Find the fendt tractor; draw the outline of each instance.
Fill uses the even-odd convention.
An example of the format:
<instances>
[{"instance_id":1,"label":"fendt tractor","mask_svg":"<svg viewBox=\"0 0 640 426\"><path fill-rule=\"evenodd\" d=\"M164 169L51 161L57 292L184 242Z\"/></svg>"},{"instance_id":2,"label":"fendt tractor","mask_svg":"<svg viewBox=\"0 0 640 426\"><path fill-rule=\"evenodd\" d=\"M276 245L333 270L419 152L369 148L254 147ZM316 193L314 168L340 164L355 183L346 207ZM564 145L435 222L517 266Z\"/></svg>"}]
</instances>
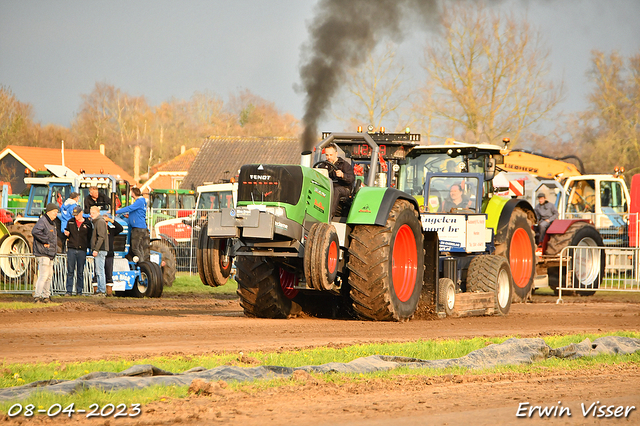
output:
<instances>
[{"instance_id":1,"label":"fendt tractor","mask_svg":"<svg viewBox=\"0 0 640 426\"><path fill-rule=\"evenodd\" d=\"M72 192L78 192L80 196L79 204L83 205L84 199L89 196L89 187L94 186L110 200L111 210L105 210L100 213L114 216L115 209L123 202L128 205L129 184L111 175L77 174L64 166L46 165L49 174L36 177L25 176L25 183L30 186L28 199L23 216L16 218L13 224L7 227L10 237L3 240L0 249L1 254L14 254L17 258L3 258L0 262L0 269L3 274L12 278L18 278L33 266L27 257L20 259L18 255L32 253L33 239L31 231L47 204L51 202L62 205ZM130 237L127 220L116 216L123 229L122 233L114 238L114 247L115 257L114 261L113 290L118 294L125 294L137 297L161 297L165 285L172 285L175 275L175 257L165 245L151 243L151 262L139 261L129 255ZM59 253L63 244L59 239Z\"/></svg>"},{"instance_id":2,"label":"fendt tractor","mask_svg":"<svg viewBox=\"0 0 640 426\"><path fill-rule=\"evenodd\" d=\"M499 147L480 145L462 147L448 146L430 154L411 155L419 146L420 134L394 133L327 133L315 150L315 161L312 165L312 152L303 152L301 165L252 164L243 166L239 174L237 207L209 213L208 239L231 241L230 256L235 257L238 291L245 314L250 317L283 318L318 309L318 304L333 304L362 319L404 321L413 316L421 299L439 315L508 314L514 291L523 299L530 289L534 266L534 249L530 218L534 214L531 206L523 200L491 201L491 181L502 158ZM333 186L327 169L334 166L322 159L323 148L332 143L338 144L358 175L349 196L341 198L336 216L329 217ZM445 208L451 186L457 186L463 193L464 207ZM512 270L516 271L519 283L513 285ZM454 160L454 168L446 169L449 160Z\"/></svg>"}]
</instances>

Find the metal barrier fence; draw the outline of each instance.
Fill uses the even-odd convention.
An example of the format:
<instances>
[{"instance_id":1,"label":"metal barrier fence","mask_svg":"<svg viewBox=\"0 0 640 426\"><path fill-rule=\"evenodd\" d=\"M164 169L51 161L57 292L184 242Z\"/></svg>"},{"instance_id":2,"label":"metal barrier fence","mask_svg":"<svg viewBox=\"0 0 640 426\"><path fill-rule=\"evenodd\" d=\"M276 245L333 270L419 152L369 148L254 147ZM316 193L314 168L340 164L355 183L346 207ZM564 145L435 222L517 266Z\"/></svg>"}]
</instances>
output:
<instances>
[{"instance_id":1,"label":"metal barrier fence","mask_svg":"<svg viewBox=\"0 0 640 426\"><path fill-rule=\"evenodd\" d=\"M613 248L593 246L570 246L564 248L560 254L559 278L558 287L558 302L562 301L562 294L570 292L587 295L602 291L618 291L635 292L640 291L640 248L620 247Z\"/></svg>"},{"instance_id":2,"label":"metal barrier fence","mask_svg":"<svg viewBox=\"0 0 640 426\"><path fill-rule=\"evenodd\" d=\"M147 216L147 220L152 238L159 238L166 244L171 247L176 257L177 271L186 272L190 274L197 274L196 253L199 238L202 226L207 219L208 213L216 210L203 210L167 209L157 209L151 208Z\"/></svg>"},{"instance_id":3,"label":"metal barrier fence","mask_svg":"<svg viewBox=\"0 0 640 426\"><path fill-rule=\"evenodd\" d=\"M35 257L31 254L6 254L0 256L0 293L25 294L32 294L34 290L34 286L37 279L37 262ZM58 254L54 261L54 273L53 271L51 294L62 294L66 292L67 265L67 259L65 254ZM87 256L84 272L84 285L82 294L92 294L92 286L91 284L94 273L94 260L92 256Z\"/></svg>"}]
</instances>

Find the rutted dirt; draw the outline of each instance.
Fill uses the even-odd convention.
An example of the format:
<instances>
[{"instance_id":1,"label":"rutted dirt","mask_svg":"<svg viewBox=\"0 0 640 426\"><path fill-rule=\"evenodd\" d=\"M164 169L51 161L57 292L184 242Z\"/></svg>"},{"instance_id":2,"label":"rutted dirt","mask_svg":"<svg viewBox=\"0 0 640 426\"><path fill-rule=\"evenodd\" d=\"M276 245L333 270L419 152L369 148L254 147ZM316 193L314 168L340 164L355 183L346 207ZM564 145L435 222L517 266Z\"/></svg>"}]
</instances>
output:
<instances>
[{"instance_id":1,"label":"rutted dirt","mask_svg":"<svg viewBox=\"0 0 640 426\"><path fill-rule=\"evenodd\" d=\"M196 355L225 352L272 351L329 345L340 346L360 343L413 341L419 339L465 338L479 336L504 336L535 337L553 334L600 333L623 330L640 331L640 305L635 298L621 296L616 298L582 297L567 298L564 304L556 305L552 296L534 296L534 303L514 304L507 317L482 317L435 320L415 320L404 323L379 323L354 320L334 320L304 317L291 320L246 319L235 298L183 297L137 300L126 299L56 298L63 305L41 309L0 312L0 358L8 363L25 362L73 361L114 357L140 358L161 355ZM245 393L232 392L223 388L209 396L194 396L186 400L158 402L146 405L141 417L130 420L138 424L172 424L180 422L196 424L347 424L351 425L414 424L510 424L517 420L530 423L537 420L515 418L520 402L556 407L559 401L572 410L572 417L551 420L560 424L596 424L603 419L582 416L580 404L599 401L609 404L640 406L640 367L635 364L622 367L604 367L594 371L555 372L540 374L470 378L466 375L442 379L400 378L393 382L372 380L339 386L311 377L301 377L289 387ZM613 423L640 424L640 413L632 410L627 419L607 419ZM111 424L122 423L122 419L111 419Z\"/></svg>"}]
</instances>

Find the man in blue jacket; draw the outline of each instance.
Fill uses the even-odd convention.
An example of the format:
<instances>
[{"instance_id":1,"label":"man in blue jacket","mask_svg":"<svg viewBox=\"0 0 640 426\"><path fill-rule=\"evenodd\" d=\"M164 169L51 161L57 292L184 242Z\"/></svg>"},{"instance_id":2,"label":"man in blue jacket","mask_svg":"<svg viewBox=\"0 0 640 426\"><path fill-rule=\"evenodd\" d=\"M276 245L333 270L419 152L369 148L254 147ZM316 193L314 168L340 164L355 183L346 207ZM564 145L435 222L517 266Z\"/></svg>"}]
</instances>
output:
<instances>
[{"instance_id":1,"label":"man in blue jacket","mask_svg":"<svg viewBox=\"0 0 640 426\"><path fill-rule=\"evenodd\" d=\"M147 227L146 218L147 204L139 188L135 187L131 189L131 195L134 201L131 205L118 209L115 214L123 214L128 213L128 220L131 231L131 252L140 259L138 261L149 261L150 257L150 249L149 251L150 238L149 231Z\"/></svg>"},{"instance_id":2,"label":"man in blue jacket","mask_svg":"<svg viewBox=\"0 0 640 426\"><path fill-rule=\"evenodd\" d=\"M58 204L54 203L49 203L46 207L45 211L31 231L34 238L33 247L33 252L38 264L38 278L35 284L34 299L34 303L50 303L50 291L53 273L53 265L57 249L58 230L55 220L59 210Z\"/></svg>"}]
</instances>

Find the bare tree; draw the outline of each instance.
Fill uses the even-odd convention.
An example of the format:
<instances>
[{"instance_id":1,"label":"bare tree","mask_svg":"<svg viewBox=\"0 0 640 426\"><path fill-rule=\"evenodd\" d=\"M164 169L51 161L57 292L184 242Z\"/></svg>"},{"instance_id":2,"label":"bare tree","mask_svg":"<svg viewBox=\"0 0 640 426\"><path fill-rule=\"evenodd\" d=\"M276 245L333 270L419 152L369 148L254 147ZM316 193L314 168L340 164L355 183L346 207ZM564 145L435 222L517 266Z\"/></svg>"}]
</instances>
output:
<instances>
[{"instance_id":1,"label":"bare tree","mask_svg":"<svg viewBox=\"0 0 640 426\"><path fill-rule=\"evenodd\" d=\"M425 91L431 96L422 103L424 113L430 113L433 117L434 132L442 137L461 136L469 142L498 142L507 135L516 144L525 133L550 114L561 99L563 91L562 85L557 87L547 79L548 67L548 49L544 47L540 34L534 31L525 20L518 20L487 8L483 4L453 3L443 14L443 29L441 35L425 47L425 67L427 79L434 89Z\"/></svg>"},{"instance_id":2,"label":"bare tree","mask_svg":"<svg viewBox=\"0 0 640 426\"><path fill-rule=\"evenodd\" d=\"M409 98L409 94L403 90L405 68L398 60L396 56L396 45L388 42L382 49L374 51L361 66L347 70L347 79L345 88L350 95L342 104L334 114L337 118L348 123L347 126L352 129L359 125L372 125L376 128L383 126L396 129L399 125L399 114L403 106L407 105Z\"/></svg>"},{"instance_id":3,"label":"bare tree","mask_svg":"<svg viewBox=\"0 0 640 426\"><path fill-rule=\"evenodd\" d=\"M19 145L28 145L33 125L32 117L33 113L31 104L22 103L18 100L8 87L0 86L0 149L12 144Z\"/></svg>"},{"instance_id":4,"label":"bare tree","mask_svg":"<svg viewBox=\"0 0 640 426\"><path fill-rule=\"evenodd\" d=\"M587 170L598 172L610 172L617 166L624 166L627 171L637 173L640 169L640 52L626 59L617 51L607 55L599 51L592 51L592 67L588 74L594 86L589 98L590 106L582 118L581 150L583 154Z\"/></svg>"}]
</instances>

